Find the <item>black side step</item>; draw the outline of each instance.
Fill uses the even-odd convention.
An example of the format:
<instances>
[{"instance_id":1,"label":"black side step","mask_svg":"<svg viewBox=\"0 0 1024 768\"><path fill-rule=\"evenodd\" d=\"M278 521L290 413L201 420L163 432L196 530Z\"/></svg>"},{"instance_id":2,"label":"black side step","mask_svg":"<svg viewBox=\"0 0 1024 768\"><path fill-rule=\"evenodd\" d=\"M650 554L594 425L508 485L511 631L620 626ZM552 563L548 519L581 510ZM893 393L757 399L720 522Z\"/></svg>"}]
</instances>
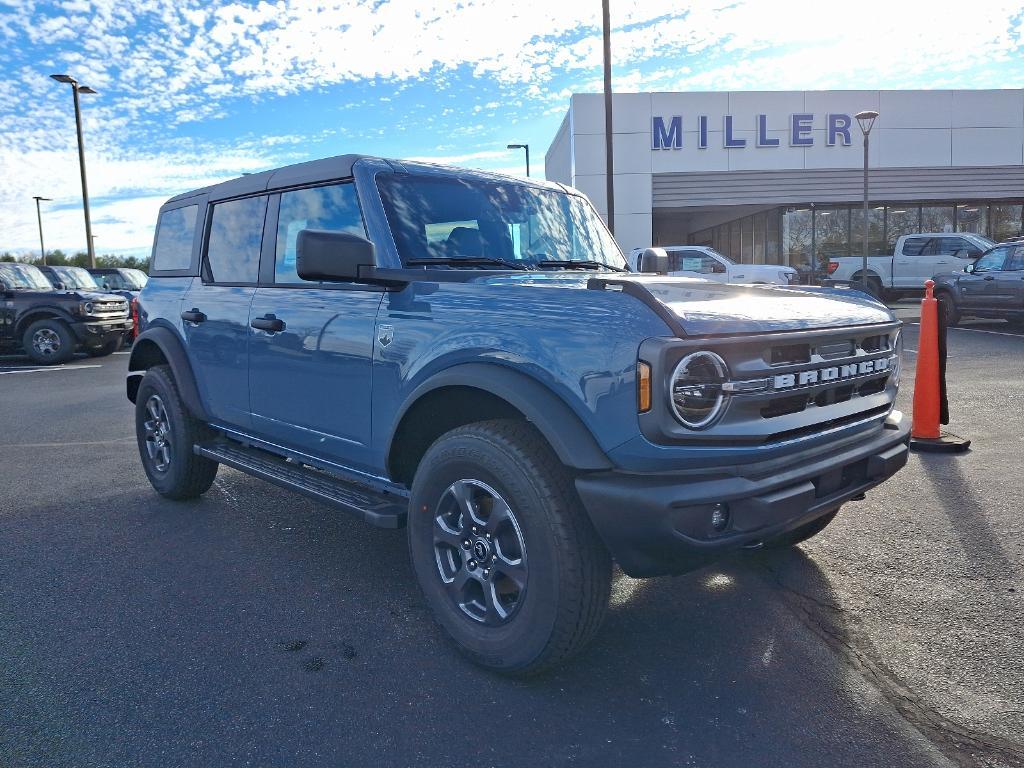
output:
<instances>
[{"instance_id":1,"label":"black side step","mask_svg":"<svg viewBox=\"0 0 1024 768\"><path fill-rule=\"evenodd\" d=\"M405 526L407 511L407 500L398 495L381 492L353 482L345 481L323 471L312 469L262 450L243 446L225 439L194 445L194 453L279 486L332 505L357 516L365 522L384 528L399 528Z\"/></svg>"}]
</instances>

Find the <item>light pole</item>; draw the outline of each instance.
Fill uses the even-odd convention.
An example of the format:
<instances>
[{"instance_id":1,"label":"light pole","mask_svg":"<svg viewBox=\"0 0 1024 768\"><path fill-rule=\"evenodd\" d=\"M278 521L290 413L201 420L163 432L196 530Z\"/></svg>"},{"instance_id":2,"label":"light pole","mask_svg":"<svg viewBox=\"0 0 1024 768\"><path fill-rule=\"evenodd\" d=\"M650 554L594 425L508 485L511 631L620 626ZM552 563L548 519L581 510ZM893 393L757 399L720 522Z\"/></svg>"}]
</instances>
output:
<instances>
[{"instance_id":1,"label":"light pole","mask_svg":"<svg viewBox=\"0 0 1024 768\"><path fill-rule=\"evenodd\" d=\"M85 162L79 94L97 94L95 90L88 86L82 86L73 78L65 74L55 74L50 77L58 82L70 84L73 92L79 159L82 188L84 213L88 254L90 266L95 268L95 257L92 236Z\"/></svg>"},{"instance_id":2,"label":"light pole","mask_svg":"<svg viewBox=\"0 0 1024 768\"><path fill-rule=\"evenodd\" d=\"M41 214L40 205L41 201L52 201L52 199L39 196L35 196L33 198L36 202L38 226L39 230L41 253L41 263L46 266L46 257L43 236L43 232L41 220Z\"/></svg>"},{"instance_id":3,"label":"light pole","mask_svg":"<svg viewBox=\"0 0 1024 768\"><path fill-rule=\"evenodd\" d=\"M864 184L863 207L863 237L862 270L861 278L863 292L868 293L868 239L869 171L868 153L869 145L869 134L879 113L875 111L868 110L859 112L855 115L863 134L863 150Z\"/></svg>"},{"instance_id":4,"label":"light pole","mask_svg":"<svg viewBox=\"0 0 1024 768\"><path fill-rule=\"evenodd\" d=\"M526 173L528 179L530 176L530 153L528 144L508 144L507 149L525 149Z\"/></svg>"},{"instance_id":5,"label":"light pole","mask_svg":"<svg viewBox=\"0 0 1024 768\"><path fill-rule=\"evenodd\" d=\"M613 170L613 136L610 31L610 15L609 0L602 0L603 46L604 94L605 122L606 168L607 224L610 232L614 237L614 193Z\"/></svg>"}]
</instances>

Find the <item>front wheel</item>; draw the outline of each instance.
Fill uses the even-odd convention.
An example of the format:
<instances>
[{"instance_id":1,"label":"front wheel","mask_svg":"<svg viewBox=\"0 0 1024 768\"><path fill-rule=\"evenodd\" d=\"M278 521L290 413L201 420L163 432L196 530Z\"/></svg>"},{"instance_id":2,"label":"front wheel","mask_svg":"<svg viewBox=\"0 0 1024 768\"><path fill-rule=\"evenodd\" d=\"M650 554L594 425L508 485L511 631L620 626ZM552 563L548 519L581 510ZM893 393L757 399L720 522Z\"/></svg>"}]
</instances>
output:
<instances>
[{"instance_id":1,"label":"front wheel","mask_svg":"<svg viewBox=\"0 0 1024 768\"><path fill-rule=\"evenodd\" d=\"M595 635L606 611L610 592L611 559L583 510L568 472L538 432L526 422L497 420L468 425L446 433L430 447L417 469L411 492L408 534L412 564L425 597L437 620L461 652L483 666L502 673L526 675L554 666L580 650Z\"/></svg>"},{"instance_id":2,"label":"front wheel","mask_svg":"<svg viewBox=\"0 0 1024 768\"><path fill-rule=\"evenodd\" d=\"M949 292L943 291L937 294L936 298L944 314L947 327L954 327L961 321L961 314L958 309L952 296Z\"/></svg>"},{"instance_id":3,"label":"front wheel","mask_svg":"<svg viewBox=\"0 0 1024 768\"><path fill-rule=\"evenodd\" d=\"M72 359L76 345L76 340L70 328L63 321L53 318L45 318L37 321L28 326L23 335L23 346L30 359L39 364L60 364Z\"/></svg>"},{"instance_id":4,"label":"front wheel","mask_svg":"<svg viewBox=\"0 0 1024 768\"><path fill-rule=\"evenodd\" d=\"M165 497L178 500L197 497L210 488L218 470L218 463L194 454L193 445L208 439L213 435L208 426L191 415L182 401L169 366L159 365L147 370L139 386L136 399L136 425L137 441L144 470L154 489Z\"/></svg>"}]
</instances>

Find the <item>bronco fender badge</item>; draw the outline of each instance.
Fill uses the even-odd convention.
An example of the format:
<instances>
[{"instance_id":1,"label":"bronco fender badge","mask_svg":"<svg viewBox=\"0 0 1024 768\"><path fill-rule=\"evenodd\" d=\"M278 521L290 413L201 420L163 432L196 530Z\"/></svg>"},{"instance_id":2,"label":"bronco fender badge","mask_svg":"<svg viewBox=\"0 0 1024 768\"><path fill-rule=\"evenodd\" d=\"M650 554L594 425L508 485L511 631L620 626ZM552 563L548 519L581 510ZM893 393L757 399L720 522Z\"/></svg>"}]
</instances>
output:
<instances>
[{"instance_id":1,"label":"bronco fender badge","mask_svg":"<svg viewBox=\"0 0 1024 768\"><path fill-rule=\"evenodd\" d=\"M378 327L378 332L377 336L379 342L382 347L386 347L393 341L394 335L394 329L392 325L388 324L383 324Z\"/></svg>"}]
</instances>

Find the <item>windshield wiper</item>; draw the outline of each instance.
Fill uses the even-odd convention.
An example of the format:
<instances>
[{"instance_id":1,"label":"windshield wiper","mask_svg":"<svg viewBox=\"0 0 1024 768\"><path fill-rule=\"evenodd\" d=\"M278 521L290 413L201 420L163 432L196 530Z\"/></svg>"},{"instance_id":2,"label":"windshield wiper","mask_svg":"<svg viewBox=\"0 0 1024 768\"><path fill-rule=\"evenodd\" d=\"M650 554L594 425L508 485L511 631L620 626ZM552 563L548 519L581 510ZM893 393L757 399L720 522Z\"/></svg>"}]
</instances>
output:
<instances>
[{"instance_id":1,"label":"windshield wiper","mask_svg":"<svg viewBox=\"0 0 1024 768\"><path fill-rule=\"evenodd\" d=\"M602 268L620 272L629 272L628 269L621 267L594 260L560 260L544 259L536 262L538 267L559 267L589 269L593 268L598 269Z\"/></svg>"},{"instance_id":2,"label":"windshield wiper","mask_svg":"<svg viewBox=\"0 0 1024 768\"><path fill-rule=\"evenodd\" d=\"M427 258L406 260L405 266L414 266L445 265L462 264L474 266L495 265L518 270L525 270L529 269L528 265L494 257L451 257L447 258Z\"/></svg>"}]
</instances>

